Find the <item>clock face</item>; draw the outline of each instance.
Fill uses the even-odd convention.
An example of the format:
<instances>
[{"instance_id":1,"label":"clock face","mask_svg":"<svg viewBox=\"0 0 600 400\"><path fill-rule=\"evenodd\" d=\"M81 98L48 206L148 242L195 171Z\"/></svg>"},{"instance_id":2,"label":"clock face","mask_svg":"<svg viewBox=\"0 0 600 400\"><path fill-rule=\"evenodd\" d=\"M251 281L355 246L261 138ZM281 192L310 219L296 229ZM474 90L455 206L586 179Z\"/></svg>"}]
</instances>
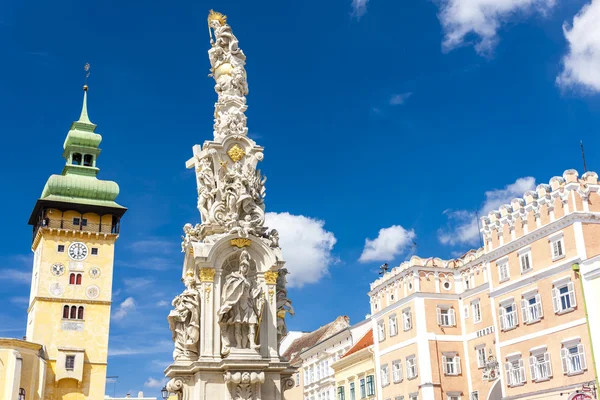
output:
<instances>
[{"instance_id":1,"label":"clock face","mask_svg":"<svg viewBox=\"0 0 600 400\"><path fill-rule=\"evenodd\" d=\"M65 269L64 265L58 263L52 265L51 268L52 273L56 276L60 276L64 274Z\"/></svg>"},{"instance_id":2,"label":"clock face","mask_svg":"<svg viewBox=\"0 0 600 400\"><path fill-rule=\"evenodd\" d=\"M78 261L82 260L86 258L88 254L88 250L87 246L83 243L79 242L75 242L70 245L68 249L68 253L70 258Z\"/></svg>"}]
</instances>

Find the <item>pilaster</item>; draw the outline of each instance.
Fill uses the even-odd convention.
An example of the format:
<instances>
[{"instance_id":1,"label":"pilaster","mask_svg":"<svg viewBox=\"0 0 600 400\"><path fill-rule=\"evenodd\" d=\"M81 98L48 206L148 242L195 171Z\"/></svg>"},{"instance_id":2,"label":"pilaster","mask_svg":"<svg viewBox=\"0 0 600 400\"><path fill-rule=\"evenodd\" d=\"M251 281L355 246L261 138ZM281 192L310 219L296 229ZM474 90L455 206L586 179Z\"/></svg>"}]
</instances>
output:
<instances>
[{"instance_id":1,"label":"pilaster","mask_svg":"<svg viewBox=\"0 0 600 400\"><path fill-rule=\"evenodd\" d=\"M203 322L200 326L200 359L204 359L213 360L216 355L214 351L214 320L214 281L216 273L216 269L212 268L199 268L199 277L201 284L201 297L200 301L201 309L201 314Z\"/></svg>"}]
</instances>

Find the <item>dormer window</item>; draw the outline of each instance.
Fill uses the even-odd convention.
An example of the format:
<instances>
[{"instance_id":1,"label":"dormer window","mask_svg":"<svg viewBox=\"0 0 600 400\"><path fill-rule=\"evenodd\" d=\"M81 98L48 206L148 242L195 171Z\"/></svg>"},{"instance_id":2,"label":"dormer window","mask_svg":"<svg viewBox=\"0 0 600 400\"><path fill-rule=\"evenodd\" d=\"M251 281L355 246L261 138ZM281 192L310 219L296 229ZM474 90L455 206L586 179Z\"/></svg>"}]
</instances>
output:
<instances>
[{"instance_id":1,"label":"dormer window","mask_svg":"<svg viewBox=\"0 0 600 400\"><path fill-rule=\"evenodd\" d=\"M81 165L82 163L82 155L79 153L73 153L72 158L72 164L75 165Z\"/></svg>"},{"instance_id":2,"label":"dormer window","mask_svg":"<svg viewBox=\"0 0 600 400\"><path fill-rule=\"evenodd\" d=\"M84 155L84 160L83 165L86 166L90 167L93 166L93 155L89 154L85 154L87 155Z\"/></svg>"}]
</instances>

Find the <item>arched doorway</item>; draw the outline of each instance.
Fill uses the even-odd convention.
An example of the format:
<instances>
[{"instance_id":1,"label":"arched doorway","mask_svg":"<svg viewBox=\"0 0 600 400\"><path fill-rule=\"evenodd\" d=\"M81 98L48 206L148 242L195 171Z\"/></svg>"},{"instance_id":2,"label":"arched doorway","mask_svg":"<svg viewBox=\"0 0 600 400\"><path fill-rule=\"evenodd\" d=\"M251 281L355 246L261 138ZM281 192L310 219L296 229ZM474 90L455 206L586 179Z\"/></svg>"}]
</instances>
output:
<instances>
[{"instance_id":1,"label":"arched doorway","mask_svg":"<svg viewBox=\"0 0 600 400\"><path fill-rule=\"evenodd\" d=\"M502 398L501 382L499 378L493 386L488 395L488 396L487 400L501 400Z\"/></svg>"}]
</instances>

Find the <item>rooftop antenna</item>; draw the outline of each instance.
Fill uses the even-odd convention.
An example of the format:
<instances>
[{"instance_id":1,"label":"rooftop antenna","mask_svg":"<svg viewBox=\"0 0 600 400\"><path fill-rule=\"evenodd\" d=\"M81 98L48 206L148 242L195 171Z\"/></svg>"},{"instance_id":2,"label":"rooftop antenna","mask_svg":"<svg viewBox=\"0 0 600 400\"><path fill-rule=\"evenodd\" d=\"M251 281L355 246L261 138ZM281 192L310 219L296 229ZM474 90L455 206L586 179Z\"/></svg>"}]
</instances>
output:
<instances>
[{"instance_id":1,"label":"rooftop antenna","mask_svg":"<svg viewBox=\"0 0 600 400\"><path fill-rule=\"evenodd\" d=\"M112 380L113 386L113 397L115 397L116 387L117 379L118 381L119 376L107 376L106 379L108 380Z\"/></svg>"},{"instance_id":2,"label":"rooftop antenna","mask_svg":"<svg viewBox=\"0 0 600 400\"><path fill-rule=\"evenodd\" d=\"M586 157L585 159L584 146L582 140L580 140L581 151L583 163L584 169L584 173L587 172Z\"/></svg>"}]
</instances>

